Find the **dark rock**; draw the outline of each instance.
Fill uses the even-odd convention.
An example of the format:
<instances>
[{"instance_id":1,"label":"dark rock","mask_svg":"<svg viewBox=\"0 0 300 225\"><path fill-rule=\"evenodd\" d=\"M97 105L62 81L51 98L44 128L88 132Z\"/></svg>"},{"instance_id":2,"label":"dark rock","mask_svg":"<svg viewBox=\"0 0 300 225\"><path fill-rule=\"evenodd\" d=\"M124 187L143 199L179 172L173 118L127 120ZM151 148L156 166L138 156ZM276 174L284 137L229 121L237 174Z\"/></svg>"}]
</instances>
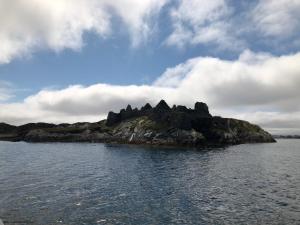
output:
<instances>
[{"instance_id":1,"label":"dark rock","mask_svg":"<svg viewBox=\"0 0 300 225\"><path fill-rule=\"evenodd\" d=\"M131 118L138 115L136 113L133 109L132 111L131 105L127 105L126 109L121 109L120 114L120 119L121 121Z\"/></svg>"},{"instance_id":2,"label":"dark rock","mask_svg":"<svg viewBox=\"0 0 300 225\"><path fill-rule=\"evenodd\" d=\"M153 109L151 114L149 116L151 119L157 122L162 123L168 123L169 121L170 114L171 110L167 103L163 100L161 100Z\"/></svg>"},{"instance_id":3,"label":"dark rock","mask_svg":"<svg viewBox=\"0 0 300 225\"><path fill-rule=\"evenodd\" d=\"M107 117L106 124L107 126L111 126L120 122L121 122L121 119L120 114L115 113L111 111L107 114L109 115Z\"/></svg>"},{"instance_id":4,"label":"dark rock","mask_svg":"<svg viewBox=\"0 0 300 225\"><path fill-rule=\"evenodd\" d=\"M141 112L145 113L143 112L150 112L148 111L152 110L152 106L148 103L146 103L146 105L141 108Z\"/></svg>"},{"instance_id":5,"label":"dark rock","mask_svg":"<svg viewBox=\"0 0 300 225\"><path fill-rule=\"evenodd\" d=\"M125 109L121 109L119 113L120 115L125 114L126 114L126 110Z\"/></svg>"},{"instance_id":6,"label":"dark rock","mask_svg":"<svg viewBox=\"0 0 300 225\"><path fill-rule=\"evenodd\" d=\"M190 115L187 114L182 111L178 111L180 112L170 114L169 123L171 127L177 128L185 130L189 130L192 129L192 122Z\"/></svg>"},{"instance_id":7,"label":"dark rock","mask_svg":"<svg viewBox=\"0 0 300 225\"><path fill-rule=\"evenodd\" d=\"M56 126L55 124L45 123L39 122L41 123L30 123L22 125L18 127L18 131L29 130L36 129L40 129L51 128Z\"/></svg>"},{"instance_id":8,"label":"dark rock","mask_svg":"<svg viewBox=\"0 0 300 225\"><path fill-rule=\"evenodd\" d=\"M180 112L187 113L189 112L188 108L186 106L178 105L175 109L175 110Z\"/></svg>"},{"instance_id":9,"label":"dark rock","mask_svg":"<svg viewBox=\"0 0 300 225\"><path fill-rule=\"evenodd\" d=\"M163 100L162 100L154 107L156 108L154 108L156 112L169 111L170 109L170 108L167 103Z\"/></svg>"},{"instance_id":10,"label":"dark rock","mask_svg":"<svg viewBox=\"0 0 300 225\"><path fill-rule=\"evenodd\" d=\"M4 123L0 123L0 134L3 133L7 133L16 131L17 127L15 126Z\"/></svg>"},{"instance_id":11,"label":"dark rock","mask_svg":"<svg viewBox=\"0 0 300 225\"><path fill-rule=\"evenodd\" d=\"M132 108L131 105L128 104L126 108L126 112L132 112Z\"/></svg>"},{"instance_id":12,"label":"dark rock","mask_svg":"<svg viewBox=\"0 0 300 225\"><path fill-rule=\"evenodd\" d=\"M209 110L207 105L205 103L201 102L196 102L195 105L194 109L197 114L199 115L199 114L204 116L208 116L211 117L210 113L209 115Z\"/></svg>"}]
</instances>

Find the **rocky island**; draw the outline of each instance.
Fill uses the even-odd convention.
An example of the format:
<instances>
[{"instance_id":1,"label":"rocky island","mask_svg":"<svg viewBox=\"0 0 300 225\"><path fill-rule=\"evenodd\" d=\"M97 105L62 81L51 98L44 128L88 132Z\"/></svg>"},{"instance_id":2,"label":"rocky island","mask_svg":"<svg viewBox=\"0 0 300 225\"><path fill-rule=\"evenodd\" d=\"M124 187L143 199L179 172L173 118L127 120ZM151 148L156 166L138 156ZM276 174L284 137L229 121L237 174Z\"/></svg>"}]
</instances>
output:
<instances>
[{"instance_id":1,"label":"rocky island","mask_svg":"<svg viewBox=\"0 0 300 225\"><path fill-rule=\"evenodd\" d=\"M245 121L229 118L224 118L217 116L212 116L209 112L208 106L204 103L200 102L195 103L194 110L181 105L174 105L171 109L164 100L161 100L154 108L148 103L140 109L133 108L129 105L125 109L121 109L119 113L109 112L106 120L93 123L81 122L83 123L67 124L31 123L19 126L15 126L4 123L0 123L0 140L11 141L42 142L98 142L109 143L132 144L175 146L200 147L222 145L230 145L246 143L261 143L276 142L271 135L258 126Z\"/></svg>"}]
</instances>

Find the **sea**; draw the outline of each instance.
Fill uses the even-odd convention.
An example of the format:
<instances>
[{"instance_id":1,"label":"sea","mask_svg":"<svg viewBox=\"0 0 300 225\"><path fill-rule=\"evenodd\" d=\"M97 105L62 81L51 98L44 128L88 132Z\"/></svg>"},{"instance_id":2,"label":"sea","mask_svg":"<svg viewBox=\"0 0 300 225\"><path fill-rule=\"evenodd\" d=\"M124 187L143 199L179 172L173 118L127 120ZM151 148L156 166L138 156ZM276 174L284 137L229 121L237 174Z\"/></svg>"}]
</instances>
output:
<instances>
[{"instance_id":1,"label":"sea","mask_svg":"<svg viewBox=\"0 0 300 225\"><path fill-rule=\"evenodd\" d=\"M214 149L161 148L153 147L83 143L46 143L40 144L0 142L0 224L9 225L25 225L29 224L44 225L67 224L65 225L132 224L136 225L199 224L223 225L228 224L248 225L263 224L300 224L300 140L280 139L276 143L266 144L246 144Z\"/></svg>"}]
</instances>

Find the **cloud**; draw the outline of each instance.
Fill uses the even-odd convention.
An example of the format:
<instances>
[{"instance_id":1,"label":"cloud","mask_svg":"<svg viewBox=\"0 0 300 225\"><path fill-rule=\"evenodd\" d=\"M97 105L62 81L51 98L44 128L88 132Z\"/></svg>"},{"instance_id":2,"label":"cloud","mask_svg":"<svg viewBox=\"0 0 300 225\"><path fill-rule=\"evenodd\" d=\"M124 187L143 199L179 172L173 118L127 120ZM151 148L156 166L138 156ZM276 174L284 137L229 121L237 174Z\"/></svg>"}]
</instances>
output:
<instances>
[{"instance_id":1,"label":"cloud","mask_svg":"<svg viewBox=\"0 0 300 225\"><path fill-rule=\"evenodd\" d=\"M34 95L28 97L21 103L14 103L0 104L1 109L0 114L0 121L4 121L15 124L20 124L30 122L36 122L41 121L58 123L65 122L90 121L97 121L105 117L108 111L113 110L117 111L126 104L130 103L134 106L142 106L147 100L151 103L156 103L162 96L166 96L175 91L171 89L144 85L145 86L128 85L130 86L120 86L104 84L97 84L86 87L79 85L70 86L61 90L43 90Z\"/></svg>"},{"instance_id":2,"label":"cloud","mask_svg":"<svg viewBox=\"0 0 300 225\"><path fill-rule=\"evenodd\" d=\"M43 48L59 51L66 49L78 50L82 47L83 43L82 37L84 32L95 32L102 38L109 36L111 32L111 18L115 16L119 17L126 26L129 33L132 39L132 44L136 46L147 38L150 34L153 27L153 18L168 0L116 0L112 1L108 0L76 0L76 2L72 0L0 0L0 64L9 63L13 58L28 56L33 52Z\"/></svg>"},{"instance_id":3,"label":"cloud","mask_svg":"<svg viewBox=\"0 0 300 225\"><path fill-rule=\"evenodd\" d=\"M13 90L13 85L11 83L3 81L0 80L0 102L4 102L10 99L14 96L13 93L12 88Z\"/></svg>"},{"instance_id":4,"label":"cloud","mask_svg":"<svg viewBox=\"0 0 300 225\"><path fill-rule=\"evenodd\" d=\"M107 5L114 9L117 14L122 18L123 22L127 25L129 32L131 36L133 46L138 46L141 42L145 42L151 34L156 26L158 15L161 9L170 0L115 0L113 1L109 0L105 0Z\"/></svg>"},{"instance_id":5,"label":"cloud","mask_svg":"<svg viewBox=\"0 0 300 225\"><path fill-rule=\"evenodd\" d=\"M299 103L300 89L300 68L299 64L300 58L300 53L280 56L275 56L264 53L254 53L246 49L238 59L230 61L211 57L196 57L176 66L168 69L151 85L135 85L121 86L105 84L96 84L88 87L77 85L58 90L43 90L36 94L28 97L22 103L1 103L0 120L16 124L41 121L52 122L97 121L104 118L109 110L117 111L129 103L139 107L148 102L154 105L162 98L166 99L169 104L183 104L193 108L194 102L199 101L207 102L213 114L244 119L260 124L269 129L300 128L300 107Z\"/></svg>"},{"instance_id":6,"label":"cloud","mask_svg":"<svg viewBox=\"0 0 300 225\"><path fill-rule=\"evenodd\" d=\"M168 70L155 82L155 85L163 87L168 86L176 87L179 92L188 94L195 99L200 98L204 99L214 106L223 108L242 107L246 107L273 108L277 110L291 111L292 110L300 110L300 106L297 104L300 94L299 85L300 87L300 67L298 63L300 59L300 53L292 55L277 57L262 53L256 53L246 50L240 56L238 60L230 61L209 57L200 57L189 60L185 63Z\"/></svg>"},{"instance_id":7,"label":"cloud","mask_svg":"<svg viewBox=\"0 0 300 225\"><path fill-rule=\"evenodd\" d=\"M82 39L84 32L94 32L101 38L109 38L118 30L113 28L121 26L130 35L132 47L136 47L146 42L158 26L161 9L166 7L170 17L171 24L165 24L171 27L172 31L167 37L164 43L169 46L176 46L180 48L203 45L220 49L240 52L247 47L252 47L257 42L267 45L273 44L278 48L299 47L300 21L299 11L300 7L299 1L293 0L259 0L251 3L244 1L237 3L227 0L212 0L208 1L190 0L76 0L76 4L73 0L0 0L0 64L8 63L19 57L28 57L33 53L42 49L48 49L58 52L65 49L80 50L84 44ZM121 25L113 26L113 21L121 21Z\"/></svg>"},{"instance_id":8,"label":"cloud","mask_svg":"<svg viewBox=\"0 0 300 225\"><path fill-rule=\"evenodd\" d=\"M189 0L181 0L178 6L172 9L171 16L173 23L173 31L166 41L167 45L174 45L178 47L183 47L187 45L206 44L213 44L223 49L227 49L229 48L233 50L243 45L242 42L235 37L234 31L231 26L230 19L233 13L232 8L227 4L225 0L213 0L209 1Z\"/></svg>"},{"instance_id":9,"label":"cloud","mask_svg":"<svg viewBox=\"0 0 300 225\"><path fill-rule=\"evenodd\" d=\"M264 0L260 0L257 5L252 12L253 21L259 31L265 36L275 37L280 39L290 37L296 35L299 37L300 29L300 13L299 15L300 7L300 2L296 0L270 0L266 1Z\"/></svg>"},{"instance_id":10,"label":"cloud","mask_svg":"<svg viewBox=\"0 0 300 225\"><path fill-rule=\"evenodd\" d=\"M170 15L172 20L173 31L167 38L165 43L170 46L176 46L181 48L198 45L202 45L212 47L216 49L241 52L246 48L250 48L259 44L265 46L276 46L276 49L284 50L299 47L300 39L299 40L300 30L300 2L296 0L260 0L251 2L244 1L238 2L227 0L213 0L209 1L189 0L179 0L179 4L172 8Z\"/></svg>"},{"instance_id":11,"label":"cloud","mask_svg":"<svg viewBox=\"0 0 300 225\"><path fill-rule=\"evenodd\" d=\"M259 112L245 112L241 114L238 115L239 118L250 121L256 121L263 127L264 127L273 134L300 134L300 113L299 111L293 112L278 112L280 111L272 112L263 112L257 111Z\"/></svg>"}]
</instances>

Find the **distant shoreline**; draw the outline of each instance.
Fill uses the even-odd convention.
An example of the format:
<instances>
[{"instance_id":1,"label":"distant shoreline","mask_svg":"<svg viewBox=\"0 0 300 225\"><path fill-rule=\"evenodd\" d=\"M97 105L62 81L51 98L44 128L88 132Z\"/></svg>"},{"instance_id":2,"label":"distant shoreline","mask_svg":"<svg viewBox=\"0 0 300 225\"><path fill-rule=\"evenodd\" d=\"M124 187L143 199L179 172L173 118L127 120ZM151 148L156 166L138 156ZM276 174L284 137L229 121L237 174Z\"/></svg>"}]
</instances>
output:
<instances>
[{"instance_id":1,"label":"distant shoreline","mask_svg":"<svg viewBox=\"0 0 300 225\"><path fill-rule=\"evenodd\" d=\"M273 138L278 139L300 139L300 135L273 135L272 134Z\"/></svg>"}]
</instances>

